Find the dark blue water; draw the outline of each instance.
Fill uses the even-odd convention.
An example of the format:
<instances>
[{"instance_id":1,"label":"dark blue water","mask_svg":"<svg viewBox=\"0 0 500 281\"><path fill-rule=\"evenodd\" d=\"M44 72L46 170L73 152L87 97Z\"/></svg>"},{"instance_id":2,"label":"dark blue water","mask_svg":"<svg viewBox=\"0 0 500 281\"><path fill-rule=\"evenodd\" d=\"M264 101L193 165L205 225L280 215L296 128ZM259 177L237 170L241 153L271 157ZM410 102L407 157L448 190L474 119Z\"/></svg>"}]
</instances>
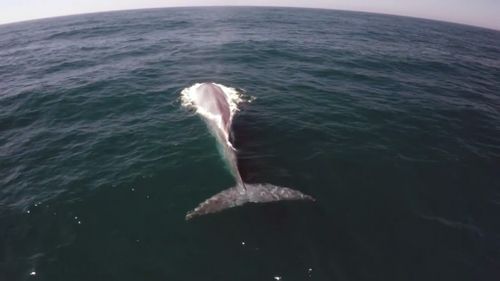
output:
<instances>
[{"instance_id":1,"label":"dark blue water","mask_svg":"<svg viewBox=\"0 0 500 281\"><path fill-rule=\"evenodd\" d=\"M390 16L322 10L263 8L197 8L130 11L74 16L0 26L0 280L349 280L500 280L500 32L453 24ZM205 199L235 183L202 119L180 106L179 95L183 88L202 81L212 81L236 88L255 101L242 107L233 124L239 169L246 182L265 182L291 187L318 198L316 203L293 202L247 206L186 222L183 215Z\"/></svg>"}]
</instances>

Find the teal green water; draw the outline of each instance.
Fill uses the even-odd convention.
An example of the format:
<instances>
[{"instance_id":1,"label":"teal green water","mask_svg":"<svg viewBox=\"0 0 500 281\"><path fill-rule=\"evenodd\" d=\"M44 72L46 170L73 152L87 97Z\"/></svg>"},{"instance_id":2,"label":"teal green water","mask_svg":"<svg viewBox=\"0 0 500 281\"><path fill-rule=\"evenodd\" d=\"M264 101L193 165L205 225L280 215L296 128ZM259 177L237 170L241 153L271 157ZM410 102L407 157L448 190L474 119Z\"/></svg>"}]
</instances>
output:
<instances>
[{"instance_id":1,"label":"teal green water","mask_svg":"<svg viewBox=\"0 0 500 281\"><path fill-rule=\"evenodd\" d=\"M131 11L74 16L0 26L0 280L316 280L499 280L500 258L500 32L454 24L390 16L323 10L271 8L188 8ZM236 88L255 101L244 105L232 123L240 173L246 182L264 182L291 187L316 197L317 203L293 202L245 206L186 222L183 215L208 197L235 184L218 151L215 141L200 118L180 105L179 96L183 88L208 80Z\"/></svg>"}]
</instances>

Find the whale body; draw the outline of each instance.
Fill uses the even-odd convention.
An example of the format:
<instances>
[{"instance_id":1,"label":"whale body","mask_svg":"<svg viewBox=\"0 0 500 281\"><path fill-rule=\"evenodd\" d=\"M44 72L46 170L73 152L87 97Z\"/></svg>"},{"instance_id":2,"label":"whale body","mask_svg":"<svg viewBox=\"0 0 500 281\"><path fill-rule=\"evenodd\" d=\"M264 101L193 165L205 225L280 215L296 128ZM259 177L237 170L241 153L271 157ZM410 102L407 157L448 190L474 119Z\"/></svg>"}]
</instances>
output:
<instances>
[{"instance_id":1,"label":"whale body","mask_svg":"<svg viewBox=\"0 0 500 281\"><path fill-rule=\"evenodd\" d=\"M197 216L218 212L225 209L243 205L247 203L261 203L285 200L309 200L314 201L314 198L291 188L277 186L267 183L257 184L253 184L243 182L237 166L236 150L230 140L232 120L237 109L237 105L228 93L228 88L222 85L211 83L199 83L183 91L183 95L189 105L196 109L196 112L203 118L212 134L214 135L222 149L223 156L227 162L231 172L235 178L236 182L236 186L225 190L211 197L200 204L194 209L186 214L187 221Z\"/></svg>"}]
</instances>

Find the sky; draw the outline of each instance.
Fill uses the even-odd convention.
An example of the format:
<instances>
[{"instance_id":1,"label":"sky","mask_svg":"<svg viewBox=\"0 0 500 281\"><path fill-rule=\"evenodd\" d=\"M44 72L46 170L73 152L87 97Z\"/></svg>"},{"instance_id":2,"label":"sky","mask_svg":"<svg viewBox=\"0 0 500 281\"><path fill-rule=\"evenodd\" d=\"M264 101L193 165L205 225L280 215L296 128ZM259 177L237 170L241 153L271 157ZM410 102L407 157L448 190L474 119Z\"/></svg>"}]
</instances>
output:
<instances>
[{"instance_id":1,"label":"sky","mask_svg":"<svg viewBox=\"0 0 500 281\"><path fill-rule=\"evenodd\" d=\"M237 0L231 1L223 0L101 0L0 0L0 24L34 19L76 14L105 11L148 8L191 6L216 6L223 5L246 6L280 6L321 8L360 11L409 16L447 21L491 28L500 30L500 0L298 0L294 1L288 0Z\"/></svg>"}]
</instances>

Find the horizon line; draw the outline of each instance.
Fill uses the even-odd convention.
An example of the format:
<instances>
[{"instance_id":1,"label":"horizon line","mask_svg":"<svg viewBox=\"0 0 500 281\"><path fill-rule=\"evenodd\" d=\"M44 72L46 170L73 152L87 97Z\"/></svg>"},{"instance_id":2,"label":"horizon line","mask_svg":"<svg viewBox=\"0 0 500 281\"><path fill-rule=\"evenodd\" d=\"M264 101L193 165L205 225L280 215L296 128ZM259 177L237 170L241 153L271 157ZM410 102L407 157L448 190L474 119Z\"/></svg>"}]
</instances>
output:
<instances>
[{"instance_id":1,"label":"horizon line","mask_svg":"<svg viewBox=\"0 0 500 281\"><path fill-rule=\"evenodd\" d=\"M485 26L439 19L430 18L406 15L402 14L395 14L362 10L338 9L334 8L316 7L290 6L274 6L252 5L195 5L191 6L170 6L166 7L164 6L139 8L108 10L83 12L71 14L66 14L44 17L36 18L0 23L0 28L7 25L27 23L42 20L56 19L65 17L89 15L95 14L132 11L149 10L171 9L190 8L221 8L225 7L236 8L277 8L300 9L322 10L346 12L353 12L388 16L392 16L412 19L433 21L443 23L461 25L471 27L484 29L492 31L500 32L500 27Z\"/></svg>"}]
</instances>

